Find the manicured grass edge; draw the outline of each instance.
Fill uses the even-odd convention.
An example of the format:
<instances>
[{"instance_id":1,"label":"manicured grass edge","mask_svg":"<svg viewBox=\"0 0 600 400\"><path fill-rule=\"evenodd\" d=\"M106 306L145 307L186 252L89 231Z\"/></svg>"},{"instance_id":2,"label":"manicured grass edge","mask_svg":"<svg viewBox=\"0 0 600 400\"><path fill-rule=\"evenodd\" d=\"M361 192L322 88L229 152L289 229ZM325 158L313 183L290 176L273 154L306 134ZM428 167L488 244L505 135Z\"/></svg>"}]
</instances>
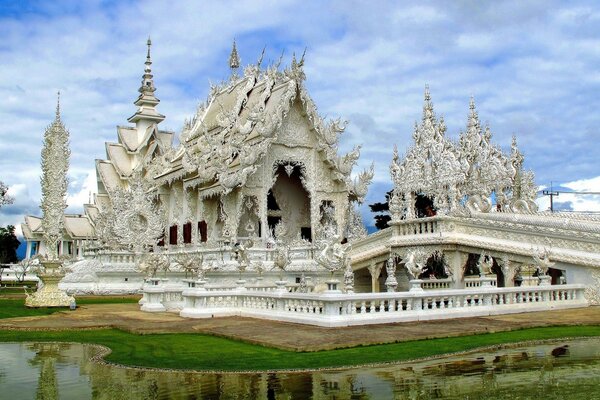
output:
<instances>
[{"instance_id":1,"label":"manicured grass edge","mask_svg":"<svg viewBox=\"0 0 600 400\"><path fill-rule=\"evenodd\" d=\"M561 326L521 329L512 331L400 342L312 352L298 352L282 350L203 334L153 334L139 335L115 329L95 329L76 331L0 330L0 342L72 342L98 345L109 350L100 352L94 361L129 368L172 370L188 370L204 372L244 372L299 371L329 369L343 369L355 367L410 362L478 351L534 343L563 340L569 338L600 337L600 326L594 325L579 326Z\"/></svg>"}]
</instances>

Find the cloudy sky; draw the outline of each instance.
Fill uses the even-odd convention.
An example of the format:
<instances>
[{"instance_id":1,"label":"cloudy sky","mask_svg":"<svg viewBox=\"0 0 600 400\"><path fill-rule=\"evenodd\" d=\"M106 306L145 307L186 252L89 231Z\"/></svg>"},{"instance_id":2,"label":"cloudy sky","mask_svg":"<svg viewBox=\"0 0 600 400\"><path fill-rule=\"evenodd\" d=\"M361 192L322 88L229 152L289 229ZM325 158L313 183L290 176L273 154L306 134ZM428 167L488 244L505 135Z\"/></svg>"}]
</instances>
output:
<instances>
[{"instance_id":1,"label":"cloudy sky","mask_svg":"<svg viewBox=\"0 0 600 400\"><path fill-rule=\"evenodd\" d=\"M490 124L496 142L507 150L514 133L526 158L526 167L535 170L537 184L581 191L600 191L600 66L600 7L593 1L420 2L416 5L400 5L396 2L238 1L190 2L166 1L42 1L2 0L0 7L0 104L0 179L9 185L16 204L0 208L0 225L21 223L24 214L39 214L39 161L44 128L53 120L57 90L61 91L62 116L71 133L70 212L79 212L90 191L95 191L94 158L105 158L104 141L116 141L115 125L123 125L135 109L133 105L142 74L148 34L153 40L153 69L160 111L168 117L160 126L180 133L184 118L193 114L197 103L207 97L210 82L218 82L228 76L227 57L235 37L243 64L254 63L266 45L265 60L276 60L283 51L285 62L306 48L306 83L322 115L347 119L350 123L340 142L342 152L361 142L363 149L359 168L375 162L376 177L366 202L379 201L390 187L388 169L394 142L402 151L409 143L414 121L420 118L424 85L429 84L437 114L445 116L449 136L456 137L465 126L470 95L475 97L481 120ZM561 196L556 200L566 209L600 211L599 196Z\"/></svg>"}]
</instances>

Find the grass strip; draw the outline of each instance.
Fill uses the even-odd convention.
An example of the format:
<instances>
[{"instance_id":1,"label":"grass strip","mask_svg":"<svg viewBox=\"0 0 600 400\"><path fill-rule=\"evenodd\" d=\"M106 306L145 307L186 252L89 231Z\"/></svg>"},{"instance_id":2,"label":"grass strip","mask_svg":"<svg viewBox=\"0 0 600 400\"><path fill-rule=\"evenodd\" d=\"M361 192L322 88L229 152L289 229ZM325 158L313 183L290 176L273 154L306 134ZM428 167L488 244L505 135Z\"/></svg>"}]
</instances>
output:
<instances>
[{"instance_id":1,"label":"grass strip","mask_svg":"<svg viewBox=\"0 0 600 400\"><path fill-rule=\"evenodd\" d=\"M0 319L19 317L39 316L48 315L56 312L68 310L65 308L29 308L25 307L25 297L19 298L0 298ZM138 296L83 296L75 298L78 305L101 304L134 303L137 303L140 297Z\"/></svg>"},{"instance_id":2,"label":"grass strip","mask_svg":"<svg viewBox=\"0 0 600 400\"><path fill-rule=\"evenodd\" d=\"M158 334L138 335L113 329L70 331L0 331L0 341L23 342L63 341L100 344L110 348L113 352L105 358L111 362L132 366L174 369L184 369L226 371L257 371L291 369L307 369L328 368L389 362L403 361L475 349L481 347L535 340L543 340L568 337L581 337L600 336L600 326L561 326L557 327L530 328L514 331L473 335L469 336L412 341L314 352L295 352L260 346L228 339L200 334Z\"/></svg>"}]
</instances>

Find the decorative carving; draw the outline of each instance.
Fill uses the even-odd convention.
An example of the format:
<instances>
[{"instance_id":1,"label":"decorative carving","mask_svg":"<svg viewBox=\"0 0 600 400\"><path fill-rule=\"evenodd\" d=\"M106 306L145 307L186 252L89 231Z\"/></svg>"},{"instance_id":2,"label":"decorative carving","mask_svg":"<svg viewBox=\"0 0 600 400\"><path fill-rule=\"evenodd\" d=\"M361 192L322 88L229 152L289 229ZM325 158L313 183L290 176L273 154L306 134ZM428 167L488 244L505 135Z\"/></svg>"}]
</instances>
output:
<instances>
[{"instance_id":1,"label":"decorative carving","mask_svg":"<svg viewBox=\"0 0 600 400\"><path fill-rule=\"evenodd\" d=\"M164 208L155 202L156 195L139 174L135 174L129 181L130 189L115 188L111 195L112 207L102 211L100 222L99 238L106 245L134 250L137 253L156 244L165 231Z\"/></svg>"},{"instance_id":2,"label":"decorative carving","mask_svg":"<svg viewBox=\"0 0 600 400\"><path fill-rule=\"evenodd\" d=\"M385 282L386 287L388 292L395 292L398 285L397 280L395 276L396 270L396 266L395 259L391 254L386 263L387 278Z\"/></svg>"},{"instance_id":3,"label":"decorative carving","mask_svg":"<svg viewBox=\"0 0 600 400\"><path fill-rule=\"evenodd\" d=\"M48 260L58 260L58 245L62 239L64 211L67 206L66 201L68 182L67 174L69 166L70 151L68 146L69 134L60 118L60 104L58 101L54 121L46 128L41 156L41 167L42 171L41 184L42 199L41 208L43 213L42 222L43 235L47 250Z\"/></svg>"},{"instance_id":4,"label":"decorative carving","mask_svg":"<svg viewBox=\"0 0 600 400\"><path fill-rule=\"evenodd\" d=\"M344 271L344 288L347 294L348 293L353 293L354 291L354 272L350 263L348 263Z\"/></svg>"},{"instance_id":5,"label":"decorative carving","mask_svg":"<svg viewBox=\"0 0 600 400\"><path fill-rule=\"evenodd\" d=\"M321 266L333 273L346 267L349 262L349 252L352 246L348 243L344 244L340 244L340 235L334 234L324 241L324 244L319 253L315 257L315 261Z\"/></svg>"},{"instance_id":6,"label":"decorative carving","mask_svg":"<svg viewBox=\"0 0 600 400\"><path fill-rule=\"evenodd\" d=\"M479 271L480 276L482 277L487 276L493 274L492 270L493 264L493 258L489 255L484 252L482 252L479 257L477 264L477 267Z\"/></svg>"},{"instance_id":7,"label":"decorative carving","mask_svg":"<svg viewBox=\"0 0 600 400\"><path fill-rule=\"evenodd\" d=\"M427 259L427 254L419 249L414 249L408 251L405 257L403 257L403 261L410 277L414 280L419 278L419 277L427 268L425 264Z\"/></svg>"},{"instance_id":8,"label":"decorative carving","mask_svg":"<svg viewBox=\"0 0 600 400\"><path fill-rule=\"evenodd\" d=\"M394 186L393 198L395 202L392 213L393 220L415 218L413 194L417 194L432 199L437 215L458 214L464 213L461 203L465 198L464 207L471 213L489 213L492 209L491 195L495 192L497 203L497 209L501 211L528 212L536 211L534 200L536 188L532 173L522 171L523 158L513 140L510 157L505 155L497 146L491 143L492 134L489 127L482 129L473 99L471 99L466 132L460 134L458 145L444 137L446 129L443 118L436 119L428 88L426 88L422 122L415 125L413 137L414 143L401 160L395 148L390 170ZM512 195L511 206L507 206ZM406 203L400 204L402 197Z\"/></svg>"},{"instance_id":9,"label":"decorative carving","mask_svg":"<svg viewBox=\"0 0 600 400\"><path fill-rule=\"evenodd\" d=\"M170 267L170 263L168 258L165 254L151 253L147 253L139 259L136 265L136 270L144 275L148 278L155 278L158 272L167 272Z\"/></svg>"},{"instance_id":10,"label":"decorative carving","mask_svg":"<svg viewBox=\"0 0 600 400\"><path fill-rule=\"evenodd\" d=\"M539 276L547 275L548 269L553 267L555 263L550 261L549 255L550 251L545 248L542 250L533 251L532 257Z\"/></svg>"}]
</instances>

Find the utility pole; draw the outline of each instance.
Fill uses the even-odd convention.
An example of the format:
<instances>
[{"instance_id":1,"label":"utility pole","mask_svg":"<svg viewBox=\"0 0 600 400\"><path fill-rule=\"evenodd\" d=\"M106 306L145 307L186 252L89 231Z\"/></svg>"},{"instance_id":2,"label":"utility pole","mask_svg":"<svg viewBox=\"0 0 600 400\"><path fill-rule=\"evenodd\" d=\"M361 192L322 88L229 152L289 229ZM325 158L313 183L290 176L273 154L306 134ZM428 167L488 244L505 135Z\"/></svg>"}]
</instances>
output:
<instances>
[{"instance_id":1,"label":"utility pole","mask_svg":"<svg viewBox=\"0 0 600 400\"><path fill-rule=\"evenodd\" d=\"M554 191L552 181L550 190L544 190L542 191L542 195L546 196L550 196L550 211L553 212L553 199L555 196L558 197L560 193L578 195L600 195L600 192L594 192L572 191Z\"/></svg>"},{"instance_id":2,"label":"utility pole","mask_svg":"<svg viewBox=\"0 0 600 400\"><path fill-rule=\"evenodd\" d=\"M553 197L556 196L558 197L559 196L559 192L557 191L553 191L553 182L551 182L551 187L549 191L547 190L543 190L542 193L545 196L550 196L550 211L553 212Z\"/></svg>"}]
</instances>

